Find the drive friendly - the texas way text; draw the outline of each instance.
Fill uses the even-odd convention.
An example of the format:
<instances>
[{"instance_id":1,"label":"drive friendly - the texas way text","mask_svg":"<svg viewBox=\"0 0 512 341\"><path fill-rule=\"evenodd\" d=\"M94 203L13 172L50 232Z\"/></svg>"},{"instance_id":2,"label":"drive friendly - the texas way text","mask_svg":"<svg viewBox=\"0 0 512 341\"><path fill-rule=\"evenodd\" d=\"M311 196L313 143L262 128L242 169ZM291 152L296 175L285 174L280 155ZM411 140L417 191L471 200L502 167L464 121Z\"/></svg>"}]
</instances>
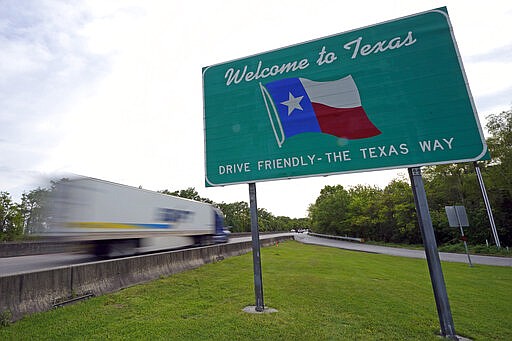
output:
<instances>
[{"instance_id":1,"label":"drive friendly - the texas way text","mask_svg":"<svg viewBox=\"0 0 512 341\"><path fill-rule=\"evenodd\" d=\"M314 154L298 155L289 157L258 160L254 162L241 162L218 165L218 175L226 175L238 173L246 173L256 171L268 171L278 169L301 167L306 167L321 163L334 164L342 162L350 162L356 159L363 160L370 160L379 158L396 157L409 154L410 148L406 143L395 144L360 148L354 153L349 150L345 150L326 152L319 154ZM424 153L439 152L453 149L454 137L430 140L418 141L419 150Z\"/></svg>"}]
</instances>

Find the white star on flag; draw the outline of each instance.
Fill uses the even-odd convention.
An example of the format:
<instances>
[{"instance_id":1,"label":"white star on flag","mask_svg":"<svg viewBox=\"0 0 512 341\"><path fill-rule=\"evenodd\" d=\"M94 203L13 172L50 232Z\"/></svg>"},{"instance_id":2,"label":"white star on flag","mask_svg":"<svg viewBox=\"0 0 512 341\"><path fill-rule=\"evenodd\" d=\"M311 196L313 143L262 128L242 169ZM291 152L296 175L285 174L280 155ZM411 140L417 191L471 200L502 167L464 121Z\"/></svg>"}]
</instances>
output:
<instances>
[{"instance_id":1,"label":"white star on flag","mask_svg":"<svg viewBox=\"0 0 512 341\"><path fill-rule=\"evenodd\" d=\"M289 91L289 99L286 101L280 103L288 107L288 116L290 116L294 109L298 109L302 111L303 109L300 104L301 101L304 96L294 97Z\"/></svg>"}]
</instances>

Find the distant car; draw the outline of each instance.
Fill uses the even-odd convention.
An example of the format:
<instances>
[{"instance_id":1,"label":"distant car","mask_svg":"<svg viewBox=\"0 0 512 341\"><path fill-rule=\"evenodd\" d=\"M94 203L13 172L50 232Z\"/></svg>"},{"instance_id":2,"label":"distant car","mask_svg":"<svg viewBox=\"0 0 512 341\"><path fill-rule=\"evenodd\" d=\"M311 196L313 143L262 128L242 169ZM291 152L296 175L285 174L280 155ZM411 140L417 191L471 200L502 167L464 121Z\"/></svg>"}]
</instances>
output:
<instances>
[{"instance_id":1,"label":"distant car","mask_svg":"<svg viewBox=\"0 0 512 341\"><path fill-rule=\"evenodd\" d=\"M295 229L291 229L290 232L295 233L297 231Z\"/></svg>"}]
</instances>

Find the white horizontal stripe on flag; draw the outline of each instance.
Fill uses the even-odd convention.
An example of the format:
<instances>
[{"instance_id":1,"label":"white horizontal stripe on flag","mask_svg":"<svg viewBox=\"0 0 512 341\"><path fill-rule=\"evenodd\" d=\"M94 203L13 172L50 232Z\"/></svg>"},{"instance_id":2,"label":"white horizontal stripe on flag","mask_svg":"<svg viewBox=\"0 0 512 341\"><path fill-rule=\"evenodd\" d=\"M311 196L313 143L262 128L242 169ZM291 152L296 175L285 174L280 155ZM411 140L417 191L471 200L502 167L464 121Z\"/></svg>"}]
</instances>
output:
<instances>
[{"instance_id":1,"label":"white horizontal stripe on flag","mask_svg":"<svg viewBox=\"0 0 512 341\"><path fill-rule=\"evenodd\" d=\"M357 87L351 75L350 75L338 80L322 82L313 81L303 78L299 78L311 102L323 104L331 107L342 108L350 108L362 106L361 104L360 97Z\"/></svg>"}]
</instances>

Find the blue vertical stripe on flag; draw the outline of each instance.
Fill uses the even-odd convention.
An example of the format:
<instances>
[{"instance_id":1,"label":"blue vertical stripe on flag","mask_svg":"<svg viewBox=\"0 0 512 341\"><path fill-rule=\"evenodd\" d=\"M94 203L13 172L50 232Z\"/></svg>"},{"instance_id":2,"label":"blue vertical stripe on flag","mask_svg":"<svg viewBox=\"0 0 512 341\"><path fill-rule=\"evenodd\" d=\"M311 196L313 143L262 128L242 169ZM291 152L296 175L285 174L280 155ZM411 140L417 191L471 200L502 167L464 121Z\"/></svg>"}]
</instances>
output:
<instances>
[{"instance_id":1,"label":"blue vertical stripe on flag","mask_svg":"<svg viewBox=\"0 0 512 341\"><path fill-rule=\"evenodd\" d=\"M298 78L287 78L267 83L265 86L273 100L278 112L285 136L290 137L299 134L309 132L321 132L317 118L310 100L302 84ZM295 98L302 96L300 103L302 110L295 108L289 115L288 106L282 103L289 100L290 94Z\"/></svg>"}]
</instances>

